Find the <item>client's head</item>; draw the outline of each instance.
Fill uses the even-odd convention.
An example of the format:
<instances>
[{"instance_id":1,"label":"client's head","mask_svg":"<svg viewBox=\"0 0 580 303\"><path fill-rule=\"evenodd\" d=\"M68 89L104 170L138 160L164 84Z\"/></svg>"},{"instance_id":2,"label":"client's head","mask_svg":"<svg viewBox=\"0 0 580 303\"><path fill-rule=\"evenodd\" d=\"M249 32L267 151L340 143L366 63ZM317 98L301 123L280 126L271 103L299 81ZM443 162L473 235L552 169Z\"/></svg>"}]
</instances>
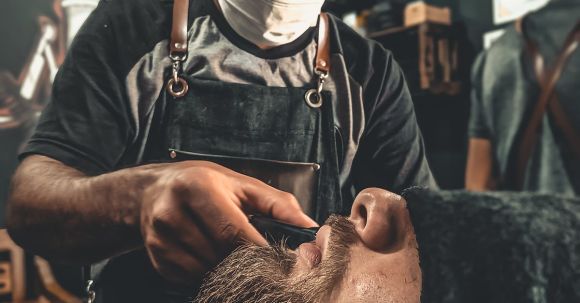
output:
<instances>
[{"instance_id":1,"label":"client's head","mask_svg":"<svg viewBox=\"0 0 580 303\"><path fill-rule=\"evenodd\" d=\"M253 245L246 245L236 250L211 273L207 277L195 302L239 303L244 302L286 302L290 303L319 302L420 302L421 278L416 239L406 206L405 200L399 196L380 189L368 189L359 194L352 207L350 217L331 216L319 231L315 242L302 244L297 250L293 251L281 246L260 247Z\"/></svg>"}]
</instances>

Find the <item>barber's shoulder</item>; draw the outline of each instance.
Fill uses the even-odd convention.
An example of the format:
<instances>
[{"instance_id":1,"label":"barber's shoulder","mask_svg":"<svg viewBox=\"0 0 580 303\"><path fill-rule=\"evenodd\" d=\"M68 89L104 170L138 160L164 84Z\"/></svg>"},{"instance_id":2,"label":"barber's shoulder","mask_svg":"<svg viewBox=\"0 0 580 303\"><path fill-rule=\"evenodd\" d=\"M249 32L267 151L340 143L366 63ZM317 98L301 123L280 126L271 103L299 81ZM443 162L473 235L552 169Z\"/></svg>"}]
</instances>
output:
<instances>
[{"instance_id":1,"label":"barber's shoulder","mask_svg":"<svg viewBox=\"0 0 580 303\"><path fill-rule=\"evenodd\" d=\"M76 44L86 47L94 47L98 49L105 49L116 54L120 57L129 58L129 61L133 61L151 50L157 43L168 38L170 34L171 24L171 14L174 0L101 0L96 8L85 22L83 26L79 31L72 46L74 50Z\"/></svg>"},{"instance_id":2,"label":"barber's shoulder","mask_svg":"<svg viewBox=\"0 0 580 303\"><path fill-rule=\"evenodd\" d=\"M345 57L356 54L364 54L369 52L373 47L376 43L376 41L367 38L363 36L341 20L341 19L331 14L335 28L334 29L335 34L338 36L338 43L334 49L336 51L342 51Z\"/></svg>"},{"instance_id":3,"label":"barber's shoulder","mask_svg":"<svg viewBox=\"0 0 580 303\"><path fill-rule=\"evenodd\" d=\"M343 56L349 74L360 84L368 82L369 78L373 76L373 71L387 66L394 60L393 55L390 51L386 49L377 41L364 37L342 21L338 17L333 17L335 28L335 32L338 38L337 45L333 48Z\"/></svg>"},{"instance_id":4,"label":"barber's shoulder","mask_svg":"<svg viewBox=\"0 0 580 303\"><path fill-rule=\"evenodd\" d=\"M86 22L96 22L104 28L108 28L107 23L120 24L127 26L126 31L130 31L134 28L150 24L150 26L162 19L170 19L173 5L173 0L101 0L98 5Z\"/></svg>"}]
</instances>

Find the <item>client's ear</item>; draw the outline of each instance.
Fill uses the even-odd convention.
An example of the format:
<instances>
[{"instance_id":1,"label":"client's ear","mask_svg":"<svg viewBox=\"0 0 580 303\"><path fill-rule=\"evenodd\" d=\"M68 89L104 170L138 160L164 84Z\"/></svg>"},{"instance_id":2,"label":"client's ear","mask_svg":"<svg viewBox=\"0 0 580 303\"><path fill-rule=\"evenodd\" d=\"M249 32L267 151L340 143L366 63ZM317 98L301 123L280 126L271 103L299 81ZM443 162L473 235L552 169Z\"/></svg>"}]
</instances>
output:
<instances>
[{"instance_id":1,"label":"client's ear","mask_svg":"<svg viewBox=\"0 0 580 303\"><path fill-rule=\"evenodd\" d=\"M364 245L373 250L383 252L393 252L404 248L409 230L412 226L410 220L409 214L406 207L406 202L402 197L384 190L376 188L371 188L363 191L358 195L352 207L350 219L361 239Z\"/></svg>"}]
</instances>

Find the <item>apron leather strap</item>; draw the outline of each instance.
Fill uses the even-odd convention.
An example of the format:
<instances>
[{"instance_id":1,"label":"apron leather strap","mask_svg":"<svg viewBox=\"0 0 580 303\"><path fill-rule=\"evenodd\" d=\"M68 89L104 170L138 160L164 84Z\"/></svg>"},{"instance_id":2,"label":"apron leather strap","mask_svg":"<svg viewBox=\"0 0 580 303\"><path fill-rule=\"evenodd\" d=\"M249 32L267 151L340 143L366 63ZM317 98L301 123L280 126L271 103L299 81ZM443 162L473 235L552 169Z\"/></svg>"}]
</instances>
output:
<instances>
[{"instance_id":1,"label":"apron leather strap","mask_svg":"<svg viewBox=\"0 0 580 303\"><path fill-rule=\"evenodd\" d=\"M315 65L315 70L323 73L328 75L330 68L330 33L329 18L328 14L324 12L320 14L319 25L318 40L318 44Z\"/></svg>"},{"instance_id":2,"label":"apron leather strap","mask_svg":"<svg viewBox=\"0 0 580 303\"><path fill-rule=\"evenodd\" d=\"M538 130L548 106L555 119L556 125L560 128L571 147L576 157L580 158L580 138L574 129L556 97L555 96L555 88L557 83L560 78L566 63L573 52L577 49L580 42L580 22L578 22L567 38L563 48L557 58L555 66L547 72L545 71L544 60L536 44L529 38L524 30L521 31L526 41L526 51L532 58L535 73L541 89L541 93L526 127L523 133L516 160L516 184L521 190L524 184L527 165L538 139Z\"/></svg>"},{"instance_id":3,"label":"apron leather strap","mask_svg":"<svg viewBox=\"0 0 580 303\"><path fill-rule=\"evenodd\" d=\"M170 52L170 56L174 58L180 58L183 62L187 56L188 52L188 27L189 5L189 0L174 0L173 13L173 17L171 37Z\"/></svg>"}]
</instances>

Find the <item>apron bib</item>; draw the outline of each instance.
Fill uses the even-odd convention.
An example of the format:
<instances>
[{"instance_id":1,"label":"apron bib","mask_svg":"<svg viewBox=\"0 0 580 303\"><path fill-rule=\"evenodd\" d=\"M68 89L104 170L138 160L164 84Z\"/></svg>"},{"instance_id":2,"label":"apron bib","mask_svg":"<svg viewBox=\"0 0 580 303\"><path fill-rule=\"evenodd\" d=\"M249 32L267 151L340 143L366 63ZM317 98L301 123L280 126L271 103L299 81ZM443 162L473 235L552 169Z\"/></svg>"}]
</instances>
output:
<instances>
[{"instance_id":1,"label":"apron bib","mask_svg":"<svg viewBox=\"0 0 580 303\"><path fill-rule=\"evenodd\" d=\"M331 102L324 102L320 108L312 108L304 101L305 88L272 87L203 80L183 75L183 79L188 83L188 93L178 99L166 91L161 98L165 105L164 136L158 158L152 160L164 162L196 160L212 162L257 179L273 187L294 194L306 213L322 224L329 214L341 210L337 153L335 142L334 116ZM163 302L178 302L187 297L187 290L177 289L166 283L163 289ZM323 91L323 100L331 100L329 92Z\"/></svg>"},{"instance_id":2,"label":"apron bib","mask_svg":"<svg viewBox=\"0 0 580 303\"><path fill-rule=\"evenodd\" d=\"M168 161L201 160L213 162L262 181L276 188L294 194L306 213L320 221L324 220L330 211L336 211L339 203L337 155L334 142L335 132L331 103L327 102L320 108L311 108L304 101L305 88L270 87L203 80L185 76L189 89L186 95L177 99L165 92L163 98L166 105L164 148L165 156L157 160Z\"/></svg>"}]
</instances>

